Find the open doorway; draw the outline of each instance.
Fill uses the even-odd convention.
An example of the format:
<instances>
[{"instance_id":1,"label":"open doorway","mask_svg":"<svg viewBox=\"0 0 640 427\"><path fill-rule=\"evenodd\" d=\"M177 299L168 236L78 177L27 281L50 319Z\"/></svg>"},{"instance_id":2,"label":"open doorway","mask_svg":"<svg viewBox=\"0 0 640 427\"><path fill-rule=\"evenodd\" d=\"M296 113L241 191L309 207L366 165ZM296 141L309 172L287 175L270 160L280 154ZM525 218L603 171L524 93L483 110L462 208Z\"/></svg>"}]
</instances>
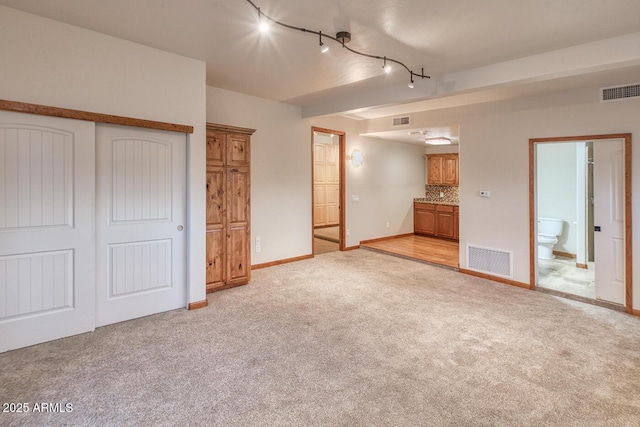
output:
<instances>
[{"instance_id":1,"label":"open doorway","mask_svg":"<svg viewBox=\"0 0 640 427\"><path fill-rule=\"evenodd\" d=\"M345 248L344 235L344 159L345 133L334 130L312 127L312 176L313 180L312 195L313 255L342 250Z\"/></svg>"},{"instance_id":2,"label":"open doorway","mask_svg":"<svg viewBox=\"0 0 640 427\"><path fill-rule=\"evenodd\" d=\"M582 300L589 300L611 306L626 307L627 312L631 310L631 195L631 156L631 136L627 134L577 137L534 139L530 140L530 211L531 287Z\"/></svg>"}]
</instances>

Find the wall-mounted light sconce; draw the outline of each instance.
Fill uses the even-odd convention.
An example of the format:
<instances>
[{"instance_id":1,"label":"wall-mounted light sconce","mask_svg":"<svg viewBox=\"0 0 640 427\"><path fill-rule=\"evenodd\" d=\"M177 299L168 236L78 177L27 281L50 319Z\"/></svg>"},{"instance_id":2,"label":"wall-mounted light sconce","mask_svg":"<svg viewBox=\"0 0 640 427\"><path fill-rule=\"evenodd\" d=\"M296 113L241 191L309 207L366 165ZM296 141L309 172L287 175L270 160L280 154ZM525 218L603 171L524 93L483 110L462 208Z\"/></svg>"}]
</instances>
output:
<instances>
[{"instance_id":1,"label":"wall-mounted light sconce","mask_svg":"<svg viewBox=\"0 0 640 427\"><path fill-rule=\"evenodd\" d=\"M349 158L353 167L360 167L363 163L363 155L362 151L358 149L354 149L349 157Z\"/></svg>"}]
</instances>

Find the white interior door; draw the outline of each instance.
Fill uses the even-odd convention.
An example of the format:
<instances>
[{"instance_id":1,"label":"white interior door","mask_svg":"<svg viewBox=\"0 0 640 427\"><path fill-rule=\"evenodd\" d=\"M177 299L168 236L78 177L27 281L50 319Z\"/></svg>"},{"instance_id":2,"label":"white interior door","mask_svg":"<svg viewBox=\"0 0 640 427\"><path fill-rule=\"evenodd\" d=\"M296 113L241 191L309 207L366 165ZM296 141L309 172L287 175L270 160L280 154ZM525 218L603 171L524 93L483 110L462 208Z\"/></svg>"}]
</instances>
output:
<instances>
[{"instance_id":1,"label":"white interior door","mask_svg":"<svg viewBox=\"0 0 640 427\"><path fill-rule=\"evenodd\" d=\"M96 327L186 306L185 244L186 186L186 136L178 133L99 124L96 129L97 153L97 212L96 216L97 252L97 281L98 285Z\"/></svg>"},{"instance_id":2,"label":"white interior door","mask_svg":"<svg viewBox=\"0 0 640 427\"><path fill-rule=\"evenodd\" d=\"M625 304L625 273L624 208L624 147L622 139L609 141L598 141L593 144L594 154L594 222L596 229L594 234L596 267L595 272L595 284L596 298L620 304Z\"/></svg>"},{"instance_id":3,"label":"white interior door","mask_svg":"<svg viewBox=\"0 0 640 427\"><path fill-rule=\"evenodd\" d=\"M0 338L0 352L94 330L95 322L95 279L94 201L95 123L0 111Z\"/></svg>"}]
</instances>

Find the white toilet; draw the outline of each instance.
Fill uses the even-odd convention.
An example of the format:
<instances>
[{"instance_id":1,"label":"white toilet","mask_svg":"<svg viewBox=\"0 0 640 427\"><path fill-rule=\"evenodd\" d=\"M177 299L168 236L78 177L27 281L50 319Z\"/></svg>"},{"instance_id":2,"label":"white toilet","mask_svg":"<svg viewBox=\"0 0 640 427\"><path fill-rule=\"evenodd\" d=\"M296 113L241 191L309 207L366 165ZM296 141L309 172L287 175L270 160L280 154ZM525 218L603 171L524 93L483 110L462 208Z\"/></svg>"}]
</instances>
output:
<instances>
[{"instance_id":1,"label":"white toilet","mask_svg":"<svg viewBox=\"0 0 640 427\"><path fill-rule=\"evenodd\" d=\"M562 234L564 221L562 219L547 217L538 217L538 228L537 232L538 254L538 259L552 259L556 257L553 254L553 247L558 241L557 237Z\"/></svg>"}]
</instances>

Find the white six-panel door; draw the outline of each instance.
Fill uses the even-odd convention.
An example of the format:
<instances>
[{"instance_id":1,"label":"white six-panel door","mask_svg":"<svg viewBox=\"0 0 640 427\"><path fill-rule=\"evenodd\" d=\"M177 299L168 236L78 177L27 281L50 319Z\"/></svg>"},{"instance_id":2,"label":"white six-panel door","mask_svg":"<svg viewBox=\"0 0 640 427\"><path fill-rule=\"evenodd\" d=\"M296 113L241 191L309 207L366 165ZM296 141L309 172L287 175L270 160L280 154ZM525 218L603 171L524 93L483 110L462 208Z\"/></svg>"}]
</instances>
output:
<instances>
[{"instance_id":1,"label":"white six-panel door","mask_svg":"<svg viewBox=\"0 0 640 427\"><path fill-rule=\"evenodd\" d=\"M0 352L93 330L95 323L95 280L94 199L95 131L94 123L0 111Z\"/></svg>"},{"instance_id":2,"label":"white six-panel door","mask_svg":"<svg viewBox=\"0 0 640 427\"><path fill-rule=\"evenodd\" d=\"M624 146L622 140L607 140L594 142L594 226L600 227L600 231L594 231L595 255L596 268L595 273L595 284L596 298L620 304L625 304L625 246L624 235L625 231L624 204Z\"/></svg>"},{"instance_id":3,"label":"white six-panel door","mask_svg":"<svg viewBox=\"0 0 640 427\"><path fill-rule=\"evenodd\" d=\"M185 244L186 186L186 139L184 134L152 130L98 124L96 130L97 152L97 212L96 216L97 252L97 298L96 327L186 306Z\"/></svg>"}]
</instances>

